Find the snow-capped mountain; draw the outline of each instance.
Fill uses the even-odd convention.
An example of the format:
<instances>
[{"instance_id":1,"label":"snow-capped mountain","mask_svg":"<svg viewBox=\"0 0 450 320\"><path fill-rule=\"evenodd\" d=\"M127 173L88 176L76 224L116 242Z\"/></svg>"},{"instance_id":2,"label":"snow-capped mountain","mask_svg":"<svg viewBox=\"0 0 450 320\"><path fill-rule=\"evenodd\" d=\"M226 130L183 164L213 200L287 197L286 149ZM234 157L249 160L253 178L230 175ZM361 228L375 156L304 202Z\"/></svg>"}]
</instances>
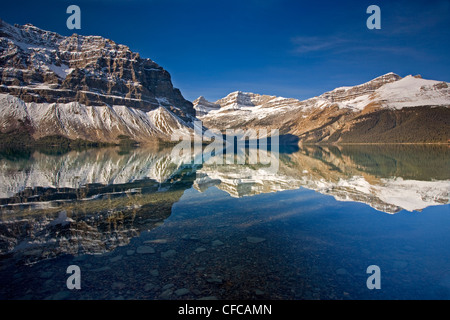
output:
<instances>
[{"instance_id":1,"label":"snow-capped mountain","mask_svg":"<svg viewBox=\"0 0 450 320\"><path fill-rule=\"evenodd\" d=\"M217 104L209 102L202 96L198 97L193 103L196 107L195 109L197 117L198 116L203 116L214 110L219 110L221 106Z\"/></svg>"},{"instance_id":2,"label":"snow-capped mountain","mask_svg":"<svg viewBox=\"0 0 450 320\"><path fill-rule=\"evenodd\" d=\"M170 139L175 130L180 135L191 135L196 113L206 128L223 130L229 128L279 129L281 135L293 136L306 143L428 142L447 142L450 138L450 94L449 83L423 79L419 76L407 76L403 78L393 73L389 73L357 86L340 87L316 97L301 101L297 99L255 94L237 91L215 102L209 102L202 96L192 103L184 99L179 90L173 87L169 73L152 60L142 58L125 46L99 36L81 36L75 34L69 37L40 29L32 25L10 25L0 19L0 135L18 137L34 140L49 136L62 136L72 139L107 142L118 142L125 137L141 142Z\"/></svg>"},{"instance_id":3,"label":"snow-capped mountain","mask_svg":"<svg viewBox=\"0 0 450 320\"><path fill-rule=\"evenodd\" d=\"M119 135L124 135L138 141L147 141L155 138L168 139L173 131L179 129L190 132L194 115L193 104L184 99L179 90L173 87L169 73L152 60L142 58L125 46L99 36L81 36L75 34L69 37L62 36L56 33L42 30L32 25L12 26L0 19L0 106L1 132L6 133L20 129L29 133L35 139L50 135L62 135L68 138L108 142L116 142Z\"/></svg>"},{"instance_id":4,"label":"snow-capped mountain","mask_svg":"<svg viewBox=\"0 0 450 320\"><path fill-rule=\"evenodd\" d=\"M450 117L450 83L423 79L419 76L407 76L403 78L393 73L388 73L363 84L350 87L340 87L316 97L301 101L294 99L241 92L234 92L212 104L203 98L194 101L194 107L197 111L197 115L206 127L223 130L229 128L266 128L270 127L279 129L281 134L291 134L297 136L304 142L325 142L329 143L344 142L447 142L450 137L449 121Z\"/></svg>"}]
</instances>

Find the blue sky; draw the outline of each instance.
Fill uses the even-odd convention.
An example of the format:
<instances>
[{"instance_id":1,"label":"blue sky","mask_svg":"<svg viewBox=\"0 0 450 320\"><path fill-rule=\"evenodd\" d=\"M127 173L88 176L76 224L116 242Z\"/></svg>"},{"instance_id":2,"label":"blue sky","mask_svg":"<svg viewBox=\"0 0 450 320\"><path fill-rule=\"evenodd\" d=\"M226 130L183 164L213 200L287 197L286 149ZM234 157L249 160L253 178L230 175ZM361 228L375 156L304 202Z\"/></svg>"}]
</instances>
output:
<instances>
[{"instance_id":1,"label":"blue sky","mask_svg":"<svg viewBox=\"0 0 450 320\"><path fill-rule=\"evenodd\" d=\"M9 1L1 5L0 18L12 24L31 23L43 29L54 31L64 35L70 35L75 32L66 28L66 9L71 3L81 7L81 29L75 33L86 35L100 35L126 45L140 53L141 57L150 58L168 70L174 83L188 100L193 100L202 94L209 100L214 101L236 90L303 99L309 98L340 86L355 85L392 71L402 76L420 74L425 78L450 81L450 1L381 1L377 0L343 1L245 0L148 0L100 0L44 1ZM367 15L366 10L370 4L377 4L381 10L381 30L369 30L366 26Z\"/></svg>"}]
</instances>

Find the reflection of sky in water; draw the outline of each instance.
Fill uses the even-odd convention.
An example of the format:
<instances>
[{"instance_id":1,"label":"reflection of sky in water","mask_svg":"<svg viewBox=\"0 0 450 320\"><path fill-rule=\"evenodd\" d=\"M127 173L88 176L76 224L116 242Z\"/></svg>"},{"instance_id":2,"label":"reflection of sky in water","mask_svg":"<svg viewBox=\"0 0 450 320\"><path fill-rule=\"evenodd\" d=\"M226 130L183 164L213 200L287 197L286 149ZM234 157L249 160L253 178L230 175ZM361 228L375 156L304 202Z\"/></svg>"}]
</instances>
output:
<instances>
[{"instance_id":1,"label":"reflection of sky in water","mask_svg":"<svg viewBox=\"0 0 450 320\"><path fill-rule=\"evenodd\" d=\"M203 166L192 169L174 161L164 152L150 153L140 149L124 154L108 149L65 154L59 157L34 154L32 160L14 161L0 159L4 181L2 192L15 197L3 199L1 233L3 237L1 252L10 252L0 258L0 299L55 299L130 299L195 299L207 297L243 299L450 299L450 293L450 227L448 149L405 148L385 150L373 147L341 149L308 147L299 152L280 155L280 167L276 175L267 175L257 166ZM82 290L73 293L65 287L65 269L71 264L79 265L82 271ZM374 264L381 268L381 290L368 290L366 268ZM88 254L77 253L80 244L62 241L71 237L87 237ZM12 230L28 230L33 237L16 246L13 241L16 235ZM53 193L42 196L40 189L25 189L28 185L56 188ZM54 228L63 209L67 216L66 229ZM13 203L31 199L37 203L32 206L18 206ZM96 185L79 188L82 180Z\"/></svg>"}]
</instances>

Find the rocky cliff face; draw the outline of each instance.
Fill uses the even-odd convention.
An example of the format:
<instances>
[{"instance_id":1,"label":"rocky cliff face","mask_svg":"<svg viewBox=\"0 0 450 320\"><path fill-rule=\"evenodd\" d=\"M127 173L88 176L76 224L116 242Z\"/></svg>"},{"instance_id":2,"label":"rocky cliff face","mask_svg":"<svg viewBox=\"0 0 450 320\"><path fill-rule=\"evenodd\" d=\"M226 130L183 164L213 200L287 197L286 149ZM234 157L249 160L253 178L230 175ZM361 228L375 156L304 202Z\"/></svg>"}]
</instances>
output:
<instances>
[{"instance_id":1,"label":"rocky cliff face","mask_svg":"<svg viewBox=\"0 0 450 320\"><path fill-rule=\"evenodd\" d=\"M27 114L18 120L27 120L33 126L29 129L35 138L52 134L63 135L69 138L80 138L99 141L114 141L119 134L131 136L140 141L148 140L153 137L166 138L172 131L166 132L165 123L151 122L153 115L148 113L159 109L158 114L165 114L165 119L175 118L180 126L189 127L194 115L192 103L184 99L179 90L173 87L169 73L152 60L142 58L125 46L99 36L82 36L74 34L68 38L49 31L45 31L29 24L22 26L12 26L0 20L0 93L2 93L2 119L11 111L9 107L21 109ZM77 120L86 112L97 121L88 126ZM17 123L3 123L2 132L13 129ZM67 122L58 126L61 113L66 117ZM132 123L138 123L137 131L144 131L140 136L132 127ZM35 115L47 118L44 122L36 120ZM117 127L104 134L107 126ZM66 132L66 127L73 127L73 132ZM16 97L15 102L6 95ZM76 131L84 132L77 136Z\"/></svg>"},{"instance_id":2,"label":"rocky cliff face","mask_svg":"<svg viewBox=\"0 0 450 320\"><path fill-rule=\"evenodd\" d=\"M423 79L418 76L408 76L403 78L391 72L363 84L351 87L341 87L304 101L272 96L267 96L250 93L234 92L214 103L215 108L206 108L209 102L204 99L194 101L194 108L199 111L198 116L206 127L224 130L228 128L268 128L279 129L281 134L297 135L303 143L343 143L347 142L362 143L395 142L447 142L450 137L450 92L449 83Z\"/></svg>"}]
</instances>

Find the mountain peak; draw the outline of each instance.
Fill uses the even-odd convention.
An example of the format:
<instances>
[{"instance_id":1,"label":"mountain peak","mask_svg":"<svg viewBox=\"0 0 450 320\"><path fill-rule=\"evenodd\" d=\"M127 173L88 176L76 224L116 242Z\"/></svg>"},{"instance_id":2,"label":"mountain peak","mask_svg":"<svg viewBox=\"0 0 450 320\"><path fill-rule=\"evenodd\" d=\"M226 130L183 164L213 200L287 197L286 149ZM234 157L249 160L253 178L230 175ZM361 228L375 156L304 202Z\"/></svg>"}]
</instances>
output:
<instances>
[{"instance_id":1,"label":"mountain peak","mask_svg":"<svg viewBox=\"0 0 450 320\"><path fill-rule=\"evenodd\" d=\"M215 103L208 101L204 96L200 96L200 97L193 101L194 108L196 112L197 117L206 115L207 114L212 111L216 111L220 109L222 107L221 106Z\"/></svg>"},{"instance_id":2,"label":"mountain peak","mask_svg":"<svg viewBox=\"0 0 450 320\"><path fill-rule=\"evenodd\" d=\"M377 77L367 82L368 83L374 81L378 81L382 80L391 82L394 81L401 79L402 77L397 74L393 72L389 72L385 74Z\"/></svg>"},{"instance_id":3,"label":"mountain peak","mask_svg":"<svg viewBox=\"0 0 450 320\"><path fill-rule=\"evenodd\" d=\"M25 27L29 29L34 29L38 30L45 31L45 30L39 28L31 23L27 23L25 24L22 26L21 26L17 24L15 24L15 26L20 28L21 27L25 28Z\"/></svg>"},{"instance_id":4,"label":"mountain peak","mask_svg":"<svg viewBox=\"0 0 450 320\"><path fill-rule=\"evenodd\" d=\"M379 88L388 83L394 82L402 79L400 76L390 71L389 73L382 75L362 84L354 86L340 87L334 89L330 91L323 93L320 97L328 100L333 103L337 102L341 102L354 99L358 97L372 93Z\"/></svg>"},{"instance_id":5,"label":"mountain peak","mask_svg":"<svg viewBox=\"0 0 450 320\"><path fill-rule=\"evenodd\" d=\"M400 76L393 72L389 72L379 77L393 76L397 76L398 77ZM377 78L379 78L378 76Z\"/></svg>"},{"instance_id":6,"label":"mountain peak","mask_svg":"<svg viewBox=\"0 0 450 320\"><path fill-rule=\"evenodd\" d=\"M209 103L209 101L203 96L199 96L198 98L193 101L194 106L195 105L201 103L205 103L205 102Z\"/></svg>"},{"instance_id":7,"label":"mountain peak","mask_svg":"<svg viewBox=\"0 0 450 320\"><path fill-rule=\"evenodd\" d=\"M179 90L173 87L169 73L150 59L141 58L139 54L131 51L126 45L117 44L111 40L98 36L73 35L69 37L62 36L54 32L43 30L31 24L12 26L1 20L0 27L0 56L7 57L1 61L0 67L3 71L0 92L7 93L18 96L26 102L66 103L75 101L88 105L122 105L148 111L159 107L161 98L166 98L167 102L178 116L187 119L194 114L193 105L184 99Z\"/></svg>"},{"instance_id":8,"label":"mountain peak","mask_svg":"<svg viewBox=\"0 0 450 320\"><path fill-rule=\"evenodd\" d=\"M61 135L71 139L81 139L106 142L116 142L119 136L127 136L138 141L149 141L153 139L167 139L173 130L184 127L188 133L190 124L195 115L192 103L184 99L180 91L173 87L170 74L156 63L133 52L126 46L100 36L86 36L82 35L62 36L54 32L43 30L31 24L13 26L1 20L0 25L0 87L0 104L16 97L13 104L2 106L5 113L0 114L7 120L1 131L14 130L17 124L8 112L16 105L24 105L28 111L26 128L21 128L33 134L32 139L38 139L47 135ZM48 111L48 119L39 113L38 109ZM158 108L164 106L164 110Z\"/></svg>"}]
</instances>

